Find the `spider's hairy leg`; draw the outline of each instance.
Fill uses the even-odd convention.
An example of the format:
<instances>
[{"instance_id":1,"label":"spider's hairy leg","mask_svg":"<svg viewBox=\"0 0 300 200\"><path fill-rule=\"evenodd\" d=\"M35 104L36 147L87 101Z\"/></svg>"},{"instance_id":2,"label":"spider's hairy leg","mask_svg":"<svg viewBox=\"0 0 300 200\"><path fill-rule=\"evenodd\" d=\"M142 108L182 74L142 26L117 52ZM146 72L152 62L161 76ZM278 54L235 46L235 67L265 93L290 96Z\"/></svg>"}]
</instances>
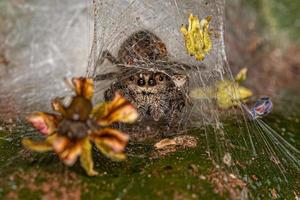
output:
<instances>
[{"instance_id":1,"label":"spider's hairy leg","mask_svg":"<svg viewBox=\"0 0 300 200\"><path fill-rule=\"evenodd\" d=\"M202 63L195 65L191 65L183 63L181 63L173 62L171 66L173 66L171 67L180 71L193 70L205 70L207 68L205 64L203 63Z\"/></svg>"},{"instance_id":2,"label":"spider's hairy leg","mask_svg":"<svg viewBox=\"0 0 300 200\"><path fill-rule=\"evenodd\" d=\"M110 79L114 79L118 77L119 75L119 73L117 72L109 72L111 73L100 74L96 75L94 79L94 81L98 81Z\"/></svg>"},{"instance_id":3,"label":"spider's hairy leg","mask_svg":"<svg viewBox=\"0 0 300 200\"><path fill-rule=\"evenodd\" d=\"M164 114L164 110L162 108L161 109L159 105L151 105L149 109L150 115L152 116L155 121L159 121L160 119Z\"/></svg>"},{"instance_id":4,"label":"spider's hairy leg","mask_svg":"<svg viewBox=\"0 0 300 200\"><path fill-rule=\"evenodd\" d=\"M111 89L106 89L108 90L104 91L104 97L105 101L111 101L113 98L113 94L114 96L113 92L115 92L110 88Z\"/></svg>"},{"instance_id":5,"label":"spider's hairy leg","mask_svg":"<svg viewBox=\"0 0 300 200\"><path fill-rule=\"evenodd\" d=\"M203 63L196 65L191 65L183 64L182 67L184 70L203 70L207 69L206 65Z\"/></svg>"},{"instance_id":6,"label":"spider's hairy leg","mask_svg":"<svg viewBox=\"0 0 300 200\"><path fill-rule=\"evenodd\" d=\"M147 108L145 106L141 106L137 108L138 114L139 117L138 117L137 121L139 122L143 120L147 113Z\"/></svg>"},{"instance_id":7,"label":"spider's hairy leg","mask_svg":"<svg viewBox=\"0 0 300 200\"><path fill-rule=\"evenodd\" d=\"M168 124L169 128L174 128L174 126L178 125L178 121L185 120L184 114L185 112L185 107L187 106L188 102L188 100L186 96L185 92L181 92L183 93L176 94L172 99L170 99L172 106L168 116Z\"/></svg>"},{"instance_id":8,"label":"spider's hairy leg","mask_svg":"<svg viewBox=\"0 0 300 200\"><path fill-rule=\"evenodd\" d=\"M107 50L106 50L104 51L103 51L100 57L97 62L96 67L100 67L100 66L105 60L106 59L116 66L120 66L120 62ZM119 74L118 72L111 72L109 73L103 74L99 74L95 76L94 80L97 81L105 80L110 79L116 78Z\"/></svg>"},{"instance_id":9,"label":"spider's hairy leg","mask_svg":"<svg viewBox=\"0 0 300 200\"><path fill-rule=\"evenodd\" d=\"M105 60L106 59L112 63L112 64L117 65L121 64L118 59L113 56L108 50L104 50L106 51L103 51L100 57L97 62L97 66L100 66Z\"/></svg>"}]
</instances>

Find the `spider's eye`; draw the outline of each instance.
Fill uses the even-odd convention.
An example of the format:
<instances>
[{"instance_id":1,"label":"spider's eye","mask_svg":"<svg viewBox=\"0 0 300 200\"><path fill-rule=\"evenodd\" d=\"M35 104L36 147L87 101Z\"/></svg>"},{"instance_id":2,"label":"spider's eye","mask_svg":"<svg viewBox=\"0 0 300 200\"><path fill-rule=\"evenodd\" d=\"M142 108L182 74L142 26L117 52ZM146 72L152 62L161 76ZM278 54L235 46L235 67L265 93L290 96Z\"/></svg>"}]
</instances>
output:
<instances>
[{"instance_id":1,"label":"spider's eye","mask_svg":"<svg viewBox=\"0 0 300 200\"><path fill-rule=\"evenodd\" d=\"M164 79L164 78L161 74L159 77L159 81L163 81Z\"/></svg>"},{"instance_id":2,"label":"spider's eye","mask_svg":"<svg viewBox=\"0 0 300 200\"><path fill-rule=\"evenodd\" d=\"M150 78L148 82L148 85L151 86L155 86L156 84L156 83L155 79L151 78Z\"/></svg>"},{"instance_id":3,"label":"spider's eye","mask_svg":"<svg viewBox=\"0 0 300 200\"><path fill-rule=\"evenodd\" d=\"M134 81L134 76L131 76L130 79L130 81Z\"/></svg>"},{"instance_id":4,"label":"spider's eye","mask_svg":"<svg viewBox=\"0 0 300 200\"><path fill-rule=\"evenodd\" d=\"M140 86L144 86L145 84L145 80L141 78L139 80L138 78L137 84Z\"/></svg>"}]
</instances>

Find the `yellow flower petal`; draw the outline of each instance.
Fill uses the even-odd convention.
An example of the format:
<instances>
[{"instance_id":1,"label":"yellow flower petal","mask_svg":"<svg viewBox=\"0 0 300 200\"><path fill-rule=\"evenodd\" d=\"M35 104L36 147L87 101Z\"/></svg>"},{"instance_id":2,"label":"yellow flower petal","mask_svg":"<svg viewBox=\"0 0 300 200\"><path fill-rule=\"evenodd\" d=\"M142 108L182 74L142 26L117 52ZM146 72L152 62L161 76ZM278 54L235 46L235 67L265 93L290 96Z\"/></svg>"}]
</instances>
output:
<instances>
[{"instance_id":1,"label":"yellow flower petal","mask_svg":"<svg viewBox=\"0 0 300 200\"><path fill-rule=\"evenodd\" d=\"M94 116L101 116L100 118L96 118L97 122L102 126L107 126L115 122L132 123L137 119L138 115L137 111L133 105L127 100L118 93L116 93L115 97L111 103L106 103L101 106L97 107L96 106L97 110L94 110Z\"/></svg>"},{"instance_id":2,"label":"yellow flower petal","mask_svg":"<svg viewBox=\"0 0 300 200\"><path fill-rule=\"evenodd\" d=\"M85 169L86 173L90 176L94 176L98 174L94 169L94 165L92 157L92 146L88 138L85 138L82 143L82 153L80 157L81 166Z\"/></svg>"},{"instance_id":3,"label":"yellow flower petal","mask_svg":"<svg viewBox=\"0 0 300 200\"><path fill-rule=\"evenodd\" d=\"M236 76L235 79L236 82L240 83L246 80L247 70L247 68L242 68Z\"/></svg>"},{"instance_id":4,"label":"yellow flower petal","mask_svg":"<svg viewBox=\"0 0 300 200\"><path fill-rule=\"evenodd\" d=\"M187 50L190 55L195 56L196 60L202 60L204 59L206 54L211 50L212 46L212 44L210 36L211 34L209 30L209 23L213 17L209 16L205 19L201 19L203 20L199 21L198 17L191 14L190 14L188 27L184 26L181 27L181 31L183 34L185 41L185 45Z\"/></svg>"},{"instance_id":5,"label":"yellow flower petal","mask_svg":"<svg viewBox=\"0 0 300 200\"><path fill-rule=\"evenodd\" d=\"M45 135L49 135L55 132L56 131L59 119L59 116L52 114L40 112L37 112L30 114L27 118L27 120L37 129L43 134Z\"/></svg>"},{"instance_id":6,"label":"yellow flower petal","mask_svg":"<svg viewBox=\"0 0 300 200\"><path fill-rule=\"evenodd\" d=\"M126 158L126 155L123 153L128 142L129 138L128 136L121 132L115 129L107 128L103 129L101 129L92 133L91 136L97 147L104 155L112 159L113 160L122 160Z\"/></svg>"},{"instance_id":7,"label":"yellow flower petal","mask_svg":"<svg viewBox=\"0 0 300 200\"><path fill-rule=\"evenodd\" d=\"M87 99L91 100L93 96L94 92L94 86L93 79L89 78L86 78L80 77L78 78L73 78L72 81L75 91L78 96L82 96L86 98Z\"/></svg>"},{"instance_id":8,"label":"yellow flower petal","mask_svg":"<svg viewBox=\"0 0 300 200\"><path fill-rule=\"evenodd\" d=\"M91 113L92 118L97 119L101 118L103 116L108 112L107 109L108 103L98 103L100 104L96 104L93 109Z\"/></svg>"},{"instance_id":9,"label":"yellow flower petal","mask_svg":"<svg viewBox=\"0 0 300 200\"><path fill-rule=\"evenodd\" d=\"M26 138L22 140L22 144L27 148L34 151L40 152L44 152L53 150L52 146L49 142L45 141L34 141L27 138Z\"/></svg>"}]
</instances>

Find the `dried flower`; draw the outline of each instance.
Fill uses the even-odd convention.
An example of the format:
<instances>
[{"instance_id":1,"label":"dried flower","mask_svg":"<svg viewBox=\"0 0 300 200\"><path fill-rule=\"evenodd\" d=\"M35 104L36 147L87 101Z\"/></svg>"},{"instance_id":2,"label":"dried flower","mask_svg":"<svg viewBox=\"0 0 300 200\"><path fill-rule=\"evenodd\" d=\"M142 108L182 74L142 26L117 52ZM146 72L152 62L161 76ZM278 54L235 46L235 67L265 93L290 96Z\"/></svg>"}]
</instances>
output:
<instances>
[{"instance_id":1,"label":"dried flower","mask_svg":"<svg viewBox=\"0 0 300 200\"><path fill-rule=\"evenodd\" d=\"M218 106L225 109L230 108L230 107L240 105L242 101L243 102L247 101L247 99L253 95L252 91L245 87L241 86L240 87L240 83L246 79L247 68L243 68L236 76L234 81L227 80L223 80L219 81L213 86L206 88L198 88L194 90L191 92L191 96L196 99L205 98L216 98Z\"/></svg>"},{"instance_id":2,"label":"dried flower","mask_svg":"<svg viewBox=\"0 0 300 200\"><path fill-rule=\"evenodd\" d=\"M54 150L65 164L69 166L73 165L79 156L82 167L86 170L87 174L91 176L98 173L93 169L92 150L92 142L95 143L96 147L105 155L113 160L121 160L125 159L124 149L128 142L129 137L125 134L115 129L107 127L115 122L133 123L138 117L136 109L127 100L117 93L112 102L96 105L94 109L91 100L93 96L94 90L93 80L89 78L73 78L71 82L76 95L72 97L72 101L68 106L64 106L58 99L52 100L52 107L58 114L40 112L36 112L28 116L28 121L46 137L44 141L34 141L27 138L22 141L24 146L32 150L40 152Z\"/></svg>"},{"instance_id":3,"label":"dried flower","mask_svg":"<svg viewBox=\"0 0 300 200\"><path fill-rule=\"evenodd\" d=\"M200 60L200 61L204 59L206 54L211 50L212 46L211 38L210 37L211 33L209 29L209 23L213 17L209 16L205 19L201 19L200 23L198 18L197 16L193 16L193 14L190 14L189 19L189 23L188 27L184 25L181 28L181 32L183 33L185 41L185 45L188 52L191 56L195 56L196 60Z\"/></svg>"}]
</instances>

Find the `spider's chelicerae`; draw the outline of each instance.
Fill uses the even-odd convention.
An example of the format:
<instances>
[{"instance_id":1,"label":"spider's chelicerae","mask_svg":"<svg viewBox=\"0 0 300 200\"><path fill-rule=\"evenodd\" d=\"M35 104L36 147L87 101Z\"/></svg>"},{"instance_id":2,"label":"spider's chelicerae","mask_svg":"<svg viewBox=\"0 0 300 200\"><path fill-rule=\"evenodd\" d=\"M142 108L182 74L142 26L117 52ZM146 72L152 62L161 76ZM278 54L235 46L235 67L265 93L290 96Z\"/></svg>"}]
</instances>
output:
<instances>
[{"instance_id":1,"label":"spider's chelicerae","mask_svg":"<svg viewBox=\"0 0 300 200\"><path fill-rule=\"evenodd\" d=\"M165 119L170 123L176 122L173 120L178 120L187 104L188 99L189 79L185 71L195 67L184 64L170 61L168 57L168 52L164 43L154 34L146 30L142 30L133 34L122 43L116 59L109 51L104 51L97 64L98 66L102 64L105 59L107 59L116 66L119 67L119 71L105 74L96 75L95 81L111 79L115 78L115 81L111 85L104 93L105 100L111 100L115 92L117 91L124 95L129 101L135 105L139 113L139 120L152 119L156 121Z\"/></svg>"}]
</instances>

